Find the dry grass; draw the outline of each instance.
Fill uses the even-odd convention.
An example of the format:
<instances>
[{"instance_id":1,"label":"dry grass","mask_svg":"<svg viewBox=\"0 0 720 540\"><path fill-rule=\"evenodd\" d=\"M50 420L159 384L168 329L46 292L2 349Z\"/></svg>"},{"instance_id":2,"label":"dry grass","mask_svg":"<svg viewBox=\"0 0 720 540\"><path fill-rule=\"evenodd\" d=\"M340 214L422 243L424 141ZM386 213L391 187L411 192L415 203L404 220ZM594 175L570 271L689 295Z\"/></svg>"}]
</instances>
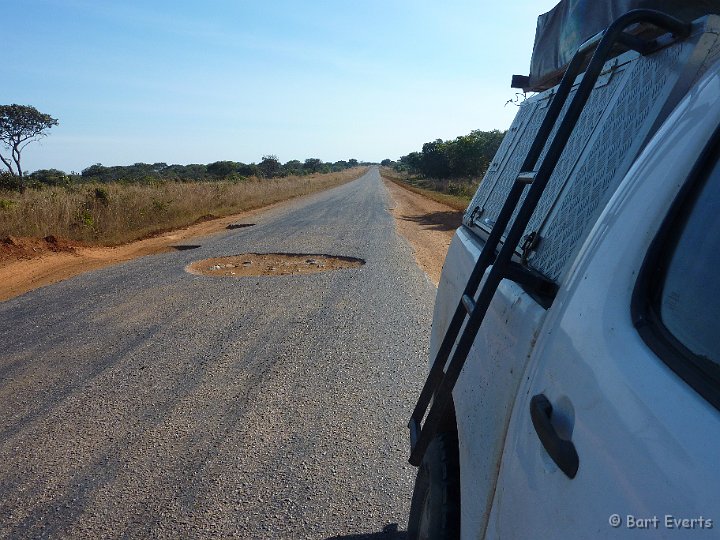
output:
<instances>
[{"instance_id":1,"label":"dry grass","mask_svg":"<svg viewBox=\"0 0 720 540\"><path fill-rule=\"evenodd\" d=\"M397 184L404 188L438 202L460 211L465 211L472 199L472 195L454 195L419 186L416 181L403 173L399 173L387 167L380 167L380 173L384 178Z\"/></svg>"},{"instance_id":2,"label":"dry grass","mask_svg":"<svg viewBox=\"0 0 720 540\"><path fill-rule=\"evenodd\" d=\"M355 168L335 173L273 179L250 179L243 181L194 182L190 183L168 182L152 184L84 184L67 188L53 187L37 191L28 189L23 195L16 192L0 192L0 238L11 236L43 237L52 235L97 245L116 245L168 230L183 227L200 220L227 215L265 206L280 201L326 189L360 177L367 168Z\"/></svg>"}]
</instances>

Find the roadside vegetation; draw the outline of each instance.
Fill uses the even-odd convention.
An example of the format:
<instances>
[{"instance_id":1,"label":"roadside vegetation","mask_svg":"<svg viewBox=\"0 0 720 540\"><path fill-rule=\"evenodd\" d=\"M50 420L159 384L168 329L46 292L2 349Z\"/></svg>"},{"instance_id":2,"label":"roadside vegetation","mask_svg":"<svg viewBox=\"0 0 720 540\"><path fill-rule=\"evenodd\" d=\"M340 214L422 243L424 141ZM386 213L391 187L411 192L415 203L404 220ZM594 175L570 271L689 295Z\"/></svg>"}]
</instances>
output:
<instances>
[{"instance_id":1,"label":"roadside vegetation","mask_svg":"<svg viewBox=\"0 0 720 540\"><path fill-rule=\"evenodd\" d=\"M263 172L246 176L238 172L240 164L232 162L217 162L230 164L222 175L214 165L164 166L139 164L129 167L91 167L79 175L69 175L59 171L38 171L25 177L28 189L18 189L16 176L5 173L0 179L0 239L10 236L46 237L50 235L95 245L116 245L194 223L268 205L279 201L329 188L359 177L367 168L346 163L333 171L321 162L315 171L303 170L301 174L289 174L282 166L271 175L263 176ZM186 176L179 178L181 170Z\"/></svg>"},{"instance_id":2,"label":"roadside vegetation","mask_svg":"<svg viewBox=\"0 0 720 540\"><path fill-rule=\"evenodd\" d=\"M439 139L424 144L421 151L412 152L396 161L386 159L381 162L383 176L406 186L433 199L459 209L464 209L470 201L492 160L506 133L497 130L489 131L474 130L469 134L446 141Z\"/></svg>"},{"instance_id":3,"label":"roadside vegetation","mask_svg":"<svg viewBox=\"0 0 720 540\"><path fill-rule=\"evenodd\" d=\"M468 196L455 194L442 190L442 183L436 180L410 175L406 172L396 170L383 165L380 169L380 173L383 178L398 184L402 187L430 199L448 206L459 211L465 211L474 192Z\"/></svg>"}]
</instances>

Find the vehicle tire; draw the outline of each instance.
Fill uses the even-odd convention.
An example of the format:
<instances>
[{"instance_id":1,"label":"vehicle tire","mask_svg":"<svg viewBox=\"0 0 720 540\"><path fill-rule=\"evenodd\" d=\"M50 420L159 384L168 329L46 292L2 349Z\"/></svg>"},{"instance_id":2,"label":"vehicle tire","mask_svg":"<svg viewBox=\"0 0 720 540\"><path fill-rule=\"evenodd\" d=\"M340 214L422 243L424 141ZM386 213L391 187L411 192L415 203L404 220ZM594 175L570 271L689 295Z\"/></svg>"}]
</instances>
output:
<instances>
[{"instance_id":1,"label":"vehicle tire","mask_svg":"<svg viewBox=\"0 0 720 540\"><path fill-rule=\"evenodd\" d=\"M417 473L411 505L408 528L408 540L456 540L460 534L460 490L457 434L453 432L439 433L430 443Z\"/></svg>"}]
</instances>

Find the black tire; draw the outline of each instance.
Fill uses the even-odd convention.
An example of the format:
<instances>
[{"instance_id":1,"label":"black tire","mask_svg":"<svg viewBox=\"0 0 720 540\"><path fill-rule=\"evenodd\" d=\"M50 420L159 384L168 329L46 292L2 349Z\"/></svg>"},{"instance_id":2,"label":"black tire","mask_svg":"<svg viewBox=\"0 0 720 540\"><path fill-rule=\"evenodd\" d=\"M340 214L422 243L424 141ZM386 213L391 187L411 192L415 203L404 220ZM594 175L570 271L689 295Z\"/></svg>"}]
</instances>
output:
<instances>
[{"instance_id":1,"label":"black tire","mask_svg":"<svg viewBox=\"0 0 720 540\"><path fill-rule=\"evenodd\" d=\"M454 540L460 537L460 490L457 434L453 432L439 433L431 442L427 449L417 474L411 505L408 529L408 540Z\"/></svg>"}]
</instances>

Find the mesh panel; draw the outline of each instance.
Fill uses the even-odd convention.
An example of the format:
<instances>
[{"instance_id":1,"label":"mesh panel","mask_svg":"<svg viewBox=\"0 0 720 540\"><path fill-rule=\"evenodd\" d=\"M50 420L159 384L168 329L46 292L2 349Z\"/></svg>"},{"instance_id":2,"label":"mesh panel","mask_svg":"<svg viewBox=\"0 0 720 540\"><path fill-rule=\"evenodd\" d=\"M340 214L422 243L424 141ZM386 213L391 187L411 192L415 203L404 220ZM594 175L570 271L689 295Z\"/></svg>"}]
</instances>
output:
<instances>
[{"instance_id":1,"label":"mesh panel","mask_svg":"<svg viewBox=\"0 0 720 540\"><path fill-rule=\"evenodd\" d=\"M720 52L717 36L718 18L711 16L687 41L673 45L647 57L629 53L607 63L604 70L583 111L524 233L537 231L541 239L529 258L528 265L555 281L560 281L580 245L597 217L599 210L615 189L648 139L702 71L706 71ZM476 207L483 209L478 221L495 221L518 174L547 110L553 89L527 101L522 105L506 137L498 151L466 214L466 224L470 224L470 215ZM558 121L535 168L539 166L559 125ZM562 118L574 94L573 90L561 114Z\"/></svg>"}]
</instances>

